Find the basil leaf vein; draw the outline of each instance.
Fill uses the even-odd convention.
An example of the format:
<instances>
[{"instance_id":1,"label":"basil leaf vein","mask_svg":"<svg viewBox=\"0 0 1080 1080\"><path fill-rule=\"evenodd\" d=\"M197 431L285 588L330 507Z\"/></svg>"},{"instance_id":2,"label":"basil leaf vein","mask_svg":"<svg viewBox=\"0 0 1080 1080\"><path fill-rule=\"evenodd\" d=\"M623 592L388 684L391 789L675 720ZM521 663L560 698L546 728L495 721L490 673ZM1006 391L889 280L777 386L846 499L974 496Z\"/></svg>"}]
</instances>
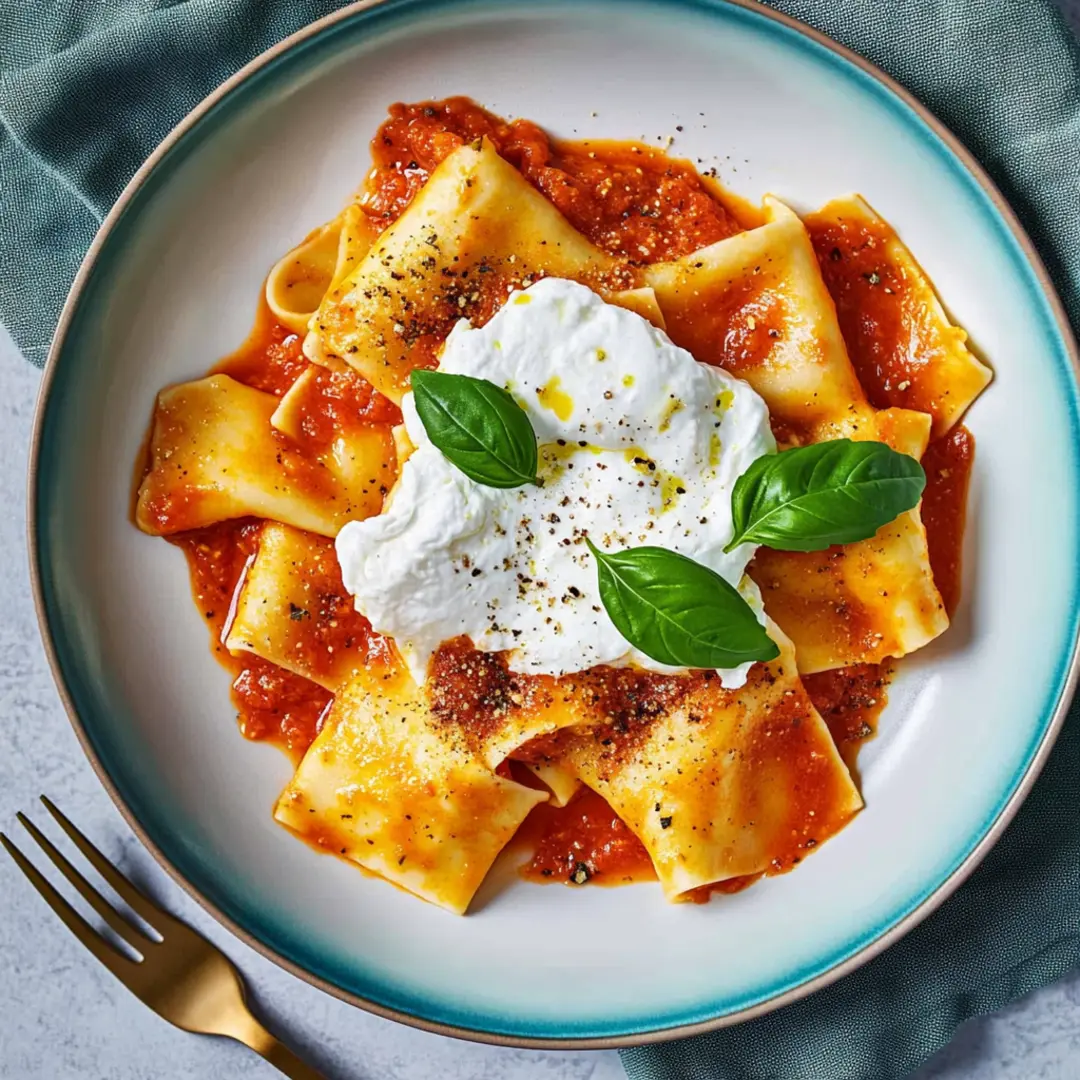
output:
<instances>
[{"instance_id":1,"label":"basil leaf vein","mask_svg":"<svg viewBox=\"0 0 1080 1080\"><path fill-rule=\"evenodd\" d=\"M537 482L538 451L536 437L527 415L508 392L491 381L464 375L417 369L411 375L411 384L417 413L430 440L453 465L476 483L495 488L513 488Z\"/></svg>"},{"instance_id":2,"label":"basil leaf vein","mask_svg":"<svg viewBox=\"0 0 1080 1080\"><path fill-rule=\"evenodd\" d=\"M920 462L879 442L857 442L841 439L797 448L759 458L737 479L732 492L733 538L724 551L730 551L742 543L761 544L776 550L813 551L870 538L883 526L919 503L927 480Z\"/></svg>"},{"instance_id":3,"label":"basil leaf vein","mask_svg":"<svg viewBox=\"0 0 1080 1080\"><path fill-rule=\"evenodd\" d=\"M586 542L597 563L600 598L609 616L623 637L633 646L657 662L676 667L730 669L747 662L774 659L780 652L742 596L721 575L685 556L660 547L639 547L612 553L602 552L586 537Z\"/></svg>"}]
</instances>

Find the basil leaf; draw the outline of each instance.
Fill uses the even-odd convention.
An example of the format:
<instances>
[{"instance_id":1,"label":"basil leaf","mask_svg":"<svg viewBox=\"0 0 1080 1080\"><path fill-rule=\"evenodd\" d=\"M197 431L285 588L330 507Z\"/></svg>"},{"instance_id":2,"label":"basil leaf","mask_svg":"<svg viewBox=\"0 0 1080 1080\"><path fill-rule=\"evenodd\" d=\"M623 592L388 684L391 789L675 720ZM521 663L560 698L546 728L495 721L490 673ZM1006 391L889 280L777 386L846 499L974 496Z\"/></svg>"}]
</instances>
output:
<instances>
[{"instance_id":1,"label":"basil leaf","mask_svg":"<svg viewBox=\"0 0 1080 1080\"><path fill-rule=\"evenodd\" d=\"M724 551L730 551L743 542L761 544L777 550L815 551L872 537L878 529L918 503L927 480L920 462L879 442L857 442L841 439L797 448L759 458L737 479L732 495L733 538Z\"/></svg>"},{"instance_id":2,"label":"basil leaf","mask_svg":"<svg viewBox=\"0 0 1080 1080\"><path fill-rule=\"evenodd\" d=\"M602 552L586 537L589 548L597 562L600 595L606 611L620 633L633 646L657 662L677 667L730 669L746 662L774 659L780 652L739 592L717 573L689 558L661 547L640 547L613 553Z\"/></svg>"},{"instance_id":3,"label":"basil leaf","mask_svg":"<svg viewBox=\"0 0 1080 1080\"><path fill-rule=\"evenodd\" d=\"M507 391L488 380L462 375L417 369L412 372L411 383L417 413L431 441L453 465L476 483L495 488L513 488L536 482L538 455L536 437L527 415Z\"/></svg>"}]
</instances>

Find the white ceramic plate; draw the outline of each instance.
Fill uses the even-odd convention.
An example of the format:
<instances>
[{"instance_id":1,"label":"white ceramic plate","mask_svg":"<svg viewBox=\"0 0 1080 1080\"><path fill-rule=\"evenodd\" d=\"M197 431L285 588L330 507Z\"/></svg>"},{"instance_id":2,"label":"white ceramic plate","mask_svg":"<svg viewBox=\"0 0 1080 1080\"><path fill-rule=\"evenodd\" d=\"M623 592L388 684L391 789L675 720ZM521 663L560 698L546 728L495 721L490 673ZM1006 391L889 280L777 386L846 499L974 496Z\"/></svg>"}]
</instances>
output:
<instances>
[{"instance_id":1,"label":"white ceramic plate","mask_svg":"<svg viewBox=\"0 0 1080 1080\"><path fill-rule=\"evenodd\" d=\"M1077 392L1064 317L1012 216L944 133L864 66L764 10L707 0L524 3L392 1L339 15L258 61L188 118L136 178L105 225L75 287L50 359L36 440L32 514L39 604L60 683L92 759L129 818L166 865L220 917L281 963L364 1006L424 1026L497 1041L619 1044L730 1021L793 998L867 958L928 912L973 867L1015 809L1048 749L1071 681L1077 617ZM291 769L279 751L242 740L229 702L227 674L212 660L179 550L139 534L128 521L129 479L156 393L165 384L198 376L246 337L263 277L278 256L343 205L368 168L368 143L390 102L467 93L501 114L530 116L558 135L661 138L677 132L674 151L716 167L726 184L753 200L769 190L803 208L856 189L899 229L997 376L968 419L978 441L966 557L965 601L949 634L902 666L878 738L860 758L866 812L795 872L701 907L665 905L657 886L574 890L506 881L485 887L475 915L458 919L310 850L271 821L271 808Z\"/></svg>"}]
</instances>

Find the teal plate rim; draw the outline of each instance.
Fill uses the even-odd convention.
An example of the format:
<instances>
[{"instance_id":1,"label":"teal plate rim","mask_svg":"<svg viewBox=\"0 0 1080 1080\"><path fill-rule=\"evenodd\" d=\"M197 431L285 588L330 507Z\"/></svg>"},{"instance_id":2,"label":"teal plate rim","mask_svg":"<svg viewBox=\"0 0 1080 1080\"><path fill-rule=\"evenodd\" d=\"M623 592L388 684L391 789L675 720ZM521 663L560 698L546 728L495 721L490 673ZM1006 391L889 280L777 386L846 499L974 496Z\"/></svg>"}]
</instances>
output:
<instances>
[{"instance_id":1,"label":"teal plate rim","mask_svg":"<svg viewBox=\"0 0 1080 1080\"><path fill-rule=\"evenodd\" d=\"M50 477L57 463L50 405L75 352L65 347L76 336L99 265L123 246L124 230L137 223L139 210L152 199L171 169L273 78L287 77L300 63L315 64L364 34L421 12L477 6L485 0L360 0L305 27L257 57L209 95L174 128L133 177L101 225L70 290L48 355L36 409L28 482L28 541L35 606L47 656L66 711L89 761L125 820L159 863L185 891L242 940L294 975L369 1012L440 1034L497 1044L550 1049L618 1048L690 1036L753 1018L815 992L873 958L933 912L971 873L1001 835L1039 775L1064 720L1080 669L1080 575L1074 582L1068 635L1041 710L1042 721L1002 796L948 871L877 926L748 1000L654 1015L646 1026L607 1024L604 1030L575 1030L571 1024L542 1021L527 1025L474 1014L449 1003L375 984L349 989L356 982L328 959L304 955L303 947L276 940L255 913L236 910L191 863L191 858L135 792L122 790L108 772L94 734L94 718L104 706L89 688L63 619L42 521ZM677 7L723 19L748 20L785 38L788 43L832 64L864 94L871 94L905 119L937 157L947 162L996 226L1017 273L1038 303L1069 409L1074 472L1080 474L1080 354L1067 317L1039 255L1007 202L976 160L944 126L899 85L866 60L798 21L751 0L632 0L639 7ZM604 5L626 0L591 0Z\"/></svg>"}]
</instances>

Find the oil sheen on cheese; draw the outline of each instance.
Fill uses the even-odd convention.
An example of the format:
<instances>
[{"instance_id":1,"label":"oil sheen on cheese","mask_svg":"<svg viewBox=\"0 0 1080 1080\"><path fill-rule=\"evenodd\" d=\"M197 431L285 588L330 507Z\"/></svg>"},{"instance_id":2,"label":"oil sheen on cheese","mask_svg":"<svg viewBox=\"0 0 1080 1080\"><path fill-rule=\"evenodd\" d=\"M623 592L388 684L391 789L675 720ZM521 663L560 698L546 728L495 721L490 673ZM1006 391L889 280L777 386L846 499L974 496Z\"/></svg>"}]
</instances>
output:
<instances>
[{"instance_id":1,"label":"oil sheen on cheese","mask_svg":"<svg viewBox=\"0 0 1080 1080\"><path fill-rule=\"evenodd\" d=\"M610 552L646 544L674 550L713 568L761 609L744 571L755 549L749 545L722 552L732 533L730 502L734 482L756 458L775 449L764 402L747 384L696 360L641 316L605 302L587 287L565 280L547 278L512 296L482 329L460 321L446 341L439 370L485 378L507 389L526 411L538 438L541 484L506 490L477 485L456 469L427 438L409 393L401 405L413 451L381 515L344 526L335 545L345 586L376 630L393 638L418 683L424 680L432 653L444 642L465 635L482 651L507 651L510 668L521 673L563 675L603 664L672 671L627 644L600 603L596 566L583 538ZM726 687L740 686L750 665L720 674Z\"/></svg>"}]
</instances>

